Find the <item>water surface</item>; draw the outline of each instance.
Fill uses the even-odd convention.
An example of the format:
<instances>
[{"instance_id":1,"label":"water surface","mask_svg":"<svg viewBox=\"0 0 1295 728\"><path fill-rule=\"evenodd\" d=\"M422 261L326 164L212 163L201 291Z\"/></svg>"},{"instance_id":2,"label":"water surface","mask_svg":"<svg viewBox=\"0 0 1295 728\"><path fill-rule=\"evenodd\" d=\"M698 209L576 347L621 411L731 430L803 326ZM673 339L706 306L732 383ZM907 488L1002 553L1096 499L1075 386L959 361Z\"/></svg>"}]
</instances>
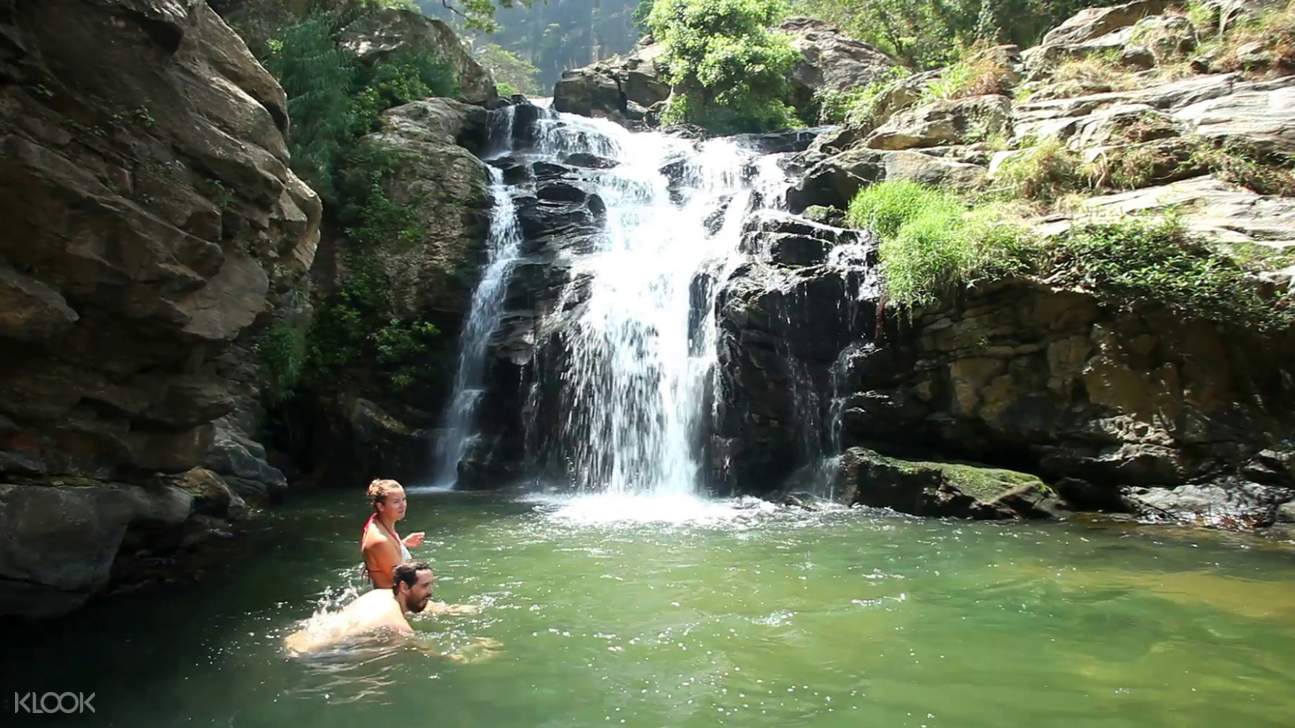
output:
<instances>
[{"instance_id":1,"label":"water surface","mask_svg":"<svg viewBox=\"0 0 1295 728\"><path fill-rule=\"evenodd\" d=\"M415 551L439 570L438 598L481 605L480 615L414 619L423 643L454 652L485 636L504 645L492 660L459 665L414 649L353 649L306 661L285 658L280 639L316 609L344 602L358 572L356 543L365 505L358 496L325 493L302 496L256 522L255 559L240 562L190 589L124 596L93 607L66 621L10 638L4 654L5 684L16 689L95 691L97 714L65 724L122 725L346 726L379 719L440 726L696 725L1065 726L1289 725L1295 706L1295 552L1286 547L1223 534L1076 524L999 524L923 520L856 510L810 513L753 502L702 502L679 499L514 500L449 493L413 494L404 531L427 530L428 544Z\"/></svg>"}]
</instances>

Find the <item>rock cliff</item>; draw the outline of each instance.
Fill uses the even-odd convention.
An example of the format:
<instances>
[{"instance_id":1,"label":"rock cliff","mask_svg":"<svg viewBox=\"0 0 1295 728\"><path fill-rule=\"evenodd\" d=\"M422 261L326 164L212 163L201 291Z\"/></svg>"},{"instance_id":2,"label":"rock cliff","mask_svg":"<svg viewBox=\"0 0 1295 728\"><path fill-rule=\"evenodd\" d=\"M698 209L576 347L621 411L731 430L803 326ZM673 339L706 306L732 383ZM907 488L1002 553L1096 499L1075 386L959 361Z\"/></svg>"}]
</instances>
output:
<instances>
[{"instance_id":1,"label":"rock cliff","mask_svg":"<svg viewBox=\"0 0 1295 728\"><path fill-rule=\"evenodd\" d=\"M0 242L0 500L0 613L47 615L71 609L108 584L111 572L153 559L155 567L207 537L226 534L227 521L243 515L242 498L203 464L216 437L214 422L234 409L234 393L221 371L221 356L239 347L278 294L299 285L315 256L321 210L318 197L289 170L285 138L289 123L283 91L218 15L201 0L56 0L0 3L0 74L5 78L0 109L0 209L7 224Z\"/></svg>"}]
</instances>

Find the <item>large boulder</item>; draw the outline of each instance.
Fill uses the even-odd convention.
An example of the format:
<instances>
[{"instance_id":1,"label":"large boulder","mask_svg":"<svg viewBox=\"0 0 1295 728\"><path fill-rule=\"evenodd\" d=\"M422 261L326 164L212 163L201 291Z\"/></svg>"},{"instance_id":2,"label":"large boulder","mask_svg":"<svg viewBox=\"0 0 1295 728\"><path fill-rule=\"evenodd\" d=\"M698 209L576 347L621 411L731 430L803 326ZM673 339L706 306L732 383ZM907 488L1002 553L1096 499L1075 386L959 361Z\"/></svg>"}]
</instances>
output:
<instances>
[{"instance_id":1,"label":"large boulder","mask_svg":"<svg viewBox=\"0 0 1295 728\"><path fill-rule=\"evenodd\" d=\"M897 65L895 61L875 47L848 37L837 28L818 20L806 17L792 17L782 22L777 28L791 36L791 45L802 55L790 77L793 90L793 105L800 109L811 109L815 93L821 90L842 92L860 88L889 76Z\"/></svg>"},{"instance_id":2,"label":"large boulder","mask_svg":"<svg viewBox=\"0 0 1295 728\"><path fill-rule=\"evenodd\" d=\"M824 205L845 209L859 189L873 183L889 180L907 180L940 187L970 189L978 187L986 177L986 167L913 149L892 151L853 147L838 154L816 160L810 159L810 165L786 195L791 211L798 212L812 205Z\"/></svg>"},{"instance_id":3,"label":"large boulder","mask_svg":"<svg viewBox=\"0 0 1295 728\"><path fill-rule=\"evenodd\" d=\"M1012 126L1011 103L1007 97L999 95L987 95L948 100L939 100L911 109L899 112L869 134L864 143L869 148L895 150L973 143L1001 135L1010 135Z\"/></svg>"},{"instance_id":4,"label":"large boulder","mask_svg":"<svg viewBox=\"0 0 1295 728\"><path fill-rule=\"evenodd\" d=\"M402 319L426 319L452 331L465 314L486 256L485 243L489 228L490 172L474 153L483 151L486 141L486 110L447 99L438 98L410 103L385 112L379 130L361 139L361 148L378 152L391 160L391 172L384 180L386 194L393 203L411 208L416 219L411 240L389 241L370 254L390 284L395 311ZM351 273L341 266L334 284L340 284Z\"/></svg>"},{"instance_id":5,"label":"large boulder","mask_svg":"<svg viewBox=\"0 0 1295 728\"><path fill-rule=\"evenodd\" d=\"M1026 51L1021 57L1031 78L1037 78L1045 74L1060 61L1104 53L1119 53L1135 43L1134 26L1144 18L1160 13L1170 4L1169 0L1134 0L1118 5L1083 9L1046 34L1040 44Z\"/></svg>"},{"instance_id":6,"label":"large boulder","mask_svg":"<svg viewBox=\"0 0 1295 728\"><path fill-rule=\"evenodd\" d=\"M0 483L0 614L27 617L53 617L72 611L109 585L114 563L130 529L177 530L192 514L194 497L183 489L172 487L147 489L123 484L39 485Z\"/></svg>"},{"instance_id":7,"label":"large boulder","mask_svg":"<svg viewBox=\"0 0 1295 728\"><path fill-rule=\"evenodd\" d=\"M1167 522L1235 529L1249 529L1271 525L1279 519L1280 509L1285 507L1289 513L1295 506L1295 490L1249 482L1230 482L1226 480L1218 483L1190 484L1170 488L1164 487L1125 488L1122 493L1127 507L1142 519L1154 522Z\"/></svg>"},{"instance_id":8,"label":"large boulder","mask_svg":"<svg viewBox=\"0 0 1295 728\"><path fill-rule=\"evenodd\" d=\"M670 94L670 87L660 79L661 69L656 62L664 49L647 39L641 42L627 55L614 56L575 70L564 71L553 92L553 108L558 111L608 119L630 125L643 121L646 110L667 99Z\"/></svg>"},{"instance_id":9,"label":"large boulder","mask_svg":"<svg viewBox=\"0 0 1295 728\"><path fill-rule=\"evenodd\" d=\"M1009 470L958 463L912 461L889 457L863 447L852 447L841 455L835 486L844 501L868 506L890 508L899 512L923 516L945 516L992 520L1019 518L1050 518L1057 507L1057 500L1051 489L1036 476Z\"/></svg>"}]
</instances>

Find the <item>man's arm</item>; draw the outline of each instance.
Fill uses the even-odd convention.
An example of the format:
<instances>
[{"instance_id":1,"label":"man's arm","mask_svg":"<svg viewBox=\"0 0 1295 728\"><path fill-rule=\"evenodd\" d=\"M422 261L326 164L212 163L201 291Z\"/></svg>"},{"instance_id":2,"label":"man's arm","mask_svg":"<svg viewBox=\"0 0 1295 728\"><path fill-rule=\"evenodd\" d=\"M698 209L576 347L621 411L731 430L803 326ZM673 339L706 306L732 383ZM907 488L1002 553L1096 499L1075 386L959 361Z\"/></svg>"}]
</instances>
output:
<instances>
[{"instance_id":1,"label":"man's arm","mask_svg":"<svg viewBox=\"0 0 1295 728\"><path fill-rule=\"evenodd\" d=\"M477 605L463 604L452 605L442 602L428 602L427 606L424 611L434 614L455 615L468 615L480 613L480 609Z\"/></svg>"}]
</instances>

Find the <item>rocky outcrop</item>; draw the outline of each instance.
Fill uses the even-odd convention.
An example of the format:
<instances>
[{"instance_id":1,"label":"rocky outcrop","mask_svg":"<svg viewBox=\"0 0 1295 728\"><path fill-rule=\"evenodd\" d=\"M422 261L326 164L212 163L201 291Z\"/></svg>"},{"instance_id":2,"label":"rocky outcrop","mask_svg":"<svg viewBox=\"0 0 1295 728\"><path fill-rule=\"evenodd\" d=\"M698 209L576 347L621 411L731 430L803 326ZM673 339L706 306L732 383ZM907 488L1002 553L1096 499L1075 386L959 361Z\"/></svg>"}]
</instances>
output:
<instances>
[{"instance_id":1,"label":"rocky outcrop","mask_svg":"<svg viewBox=\"0 0 1295 728\"><path fill-rule=\"evenodd\" d=\"M928 459L962 458L1003 464L1065 482L1057 490L1081 508L1130 507L1126 489L1171 488L1189 482L1222 492L1250 493L1255 474L1264 472L1263 519L1250 510L1247 517L1265 525L1293 482L1284 468L1263 466L1290 454L1291 414L1280 404L1293 396L1289 337L1267 341L1202 322L1184 322L1162 310L1121 311L1103 306L1093 295L1011 280L969 291L945 308L876 328L876 298L857 299L839 269L806 267L779 275L775 268L754 264L736 270L721 294L721 383L712 466L720 485L763 492L774 488L798 466L834 449L861 446ZM920 488L904 487L905 497L938 487L939 478ZM933 506L924 500L906 512L924 513ZM859 501L899 508L893 501Z\"/></svg>"},{"instance_id":2,"label":"rocky outcrop","mask_svg":"<svg viewBox=\"0 0 1295 728\"><path fill-rule=\"evenodd\" d=\"M479 107L439 98L420 101L394 108L383 115L380 130L362 139L361 146L392 158L392 172L385 182L391 201L414 211L413 239L384 245L375 255L385 279L389 281L397 313L406 318L424 318L453 327L464 315L486 256L484 245L489 226L490 179L487 167L476 155L484 150L487 137L487 112ZM339 270L337 282L344 281L348 271Z\"/></svg>"},{"instance_id":3,"label":"rocky outcrop","mask_svg":"<svg viewBox=\"0 0 1295 728\"><path fill-rule=\"evenodd\" d=\"M607 118L629 126L643 122L649 109L666 100L670 94L670 87L660 79L662 69L656 63L663 50L648 38L639 43L629 54L609 58L579 69L564 72L553 90L553 108L558 111L599 118Z\"/></svg>"},{"instance_id":4,"label":"rocky outcrop","mask_svg":"<svg viewBox=\"0 0 1295 728\"><path fill-rule=\"evenodd\" d=\"M954 144L979 142L997 135L1009 134L1011 129L1011 104L1007 97L999 95L986 95L950 100L940 100L909 110L899 112L869 134L864 141L865 146L876 149L895 150L946 146Z\"/></svg>"},{"instance_id":5,"label":"rocky outcrop","mask_svg":"<svg viewBox=\"0 0 1295 728\"><path fill-rule=\"evenodd\" d=\"M613 120L632 128L655 123L653 114L670 95L670 88L662 79L658 59L664 50L648 36L641 41L631 53L603 60L582 68L564 72L554 89L553 108L559 111ZM801 55L789 79L792 105L807 115L818 105L814 95L819 91L845 91L869 84L890 74L897 63L876 48L848 37L835 27L810 18L797 17L785 20L777 29L790 37L791 44Z\"/></svg>"},{"instance_id":6,"label":"rocky outcrop","mask_svg":"<svg viewBox=\"0 0 1295 728\"><path fill-rule=\"evenodd\" d=\"M719 326L717 388L712 435L704 448L713 486L723 492L771 492L799 466L811 463L834 449L833 433L822 425L830 420L834 363L851 342L869 337L876 320L875 281L863 273L875 260L875 242L868 235L782 215L763 215L751 219L744 228L743 248L753 260L736 268L728 279L718 282L717 313Z\"/></svg>"},{"instance_id":7,"label":"rocky outcrop","mask_svg":"<svg viewBox=\"0 0 1295 728\"><path fill-rule=\"evenodd\" d=\"M0 106L0 204L7 227L0 239L0 351L0 481L4 490L5 543L0 551L0 610L39 616L65 611L104 586L122 544L154 543L159 553L180 547L179 534L205 519L241 516L234 498L190 498L179 485L157 485L156 472L184 480L203 462L215 436L213 421L234 409L233 396L217 362L269 310L274 294L299 283L315 256L321 210L319 200L289 169L284 137L289 121L283 91L207 4L190 0L103 1L91 3L0 3L5 102Z\"/></svg>"},{"instance_id":8,"label":"rocky outcrop","mask_svg":"<svg viewBox=\"0 0 1295 728\"><path fill-rule=\"evenodd\" d=\"M559 421L569 409L570 391L563 387L562 372L571 366L570 325L587 301L589 278L572 270L577 257L590 253L601 238L606 220L606 205L589 183L606 164L579 167L541 161L527 162L520 157L508 156L491 161L504 169L524 169L513 177L523 186L509 186L505 191L514 197L521 240L502 301L499 325L488 343L484 379L487 386L477 409L478 434L472 439L459 466L459 488L494 488L517 480L525 466L542 470L563 460ZM518 114L516 138L529 138L527 127L540 120L540 113ZM525 153L525 145L513 149Z\"/></svg>"},{"instance_id":9,"label":"rocky outcrop","mask_svg":"<svg viewBox=\"0 0 1295 728\"><path fill-rule=\"evenodd\" d=\"M916 462L887 457L863 447L852 447L842 454L836 479L836 485L844 502L891 509L904 513L926 516L942 516L992 520L1019 518L1050 518L1058 507L1057 500L1050 488L1037 477L1029 474L957 463L938 463Z\"/></svg>"},{"instance_id":10,"label":"rocky outcrop","mask_svg":"<svg viewBox=\"0 0 1295 728\"><path fill-rule=\"evenodd\" d=\"M269 41L278 36L287 28L314 14L332 18L340 46L366 66L398 54L429 55L441 58L450 66L459 90L458 99L466 103L481 105L490 104L498 99L493 78L471 55L451 28L445 23L414 10L385 7L365 0L208 0L209 4L236 29L259 59L267 57Z\"/></svg>"},{"instance_id":11,"label":"rocky outcrop","mask_svg":"<svg viewBox=\"0 0 1295 728\"><path fill-rule=\"evenodd\" d=\"M478 105L488 104L498 98L493 77L467 51L453 31L446 23L426 16L415 10L391 9L371 9L361 14L341 30L338 42L362 63L370 64L395 55L431 55L443 59L453 70L458 88L458 99L466 103Z\"/></svg>"},{"instance_id":12,"label":"rocky outcrop","mask_svg":"<svg viewBox=\"0 0 1295 728\"><path fill-rule=\"evenodd\" d=\"M1046 72L1049 67L1063 60L1110 52L1122 52L1133 39L1135 25L1144 18L1161 13L1170 3L1166 0L1135 0L1123 4L1084 9L1045 35L1040 44L1022 54L1030 76L1037 76Z\"/></svg>"},{"instance_id":13,"label":"rocky outcrop","mask_svg":"<svg viewBox=\"0 0 1295 728\"><path fill-rule=\"evenodd\" d=\"M889 76L897 64L889 56L872 46L848 37L837 28L818 20L805 17L792 17L782 22L777 29L790 35L792 47L801 53L801 57L791 75L793 106L806 111L814 106L814 95L821 90L842 92L862 87Z\"/></svg>"},{"instance_id":14,"label":"rocky outcrop","mask_svg":"<svg viewBox=\"0 0 1295 728\"><path fill-rule=\"evenodd\" d=\"M357 254L348 253L356 242L343 238L329 242L327 259L316 269L316 284L321 295L373 278L380 281L395 321L431 324L440 332L434 347L418 365L434 375L414 386L399 387L375 362L360 362L336 385L315 387L309 397L285 407L289 447L294 458L318 482L360 484L378 476L417 481L431 473L434 437L449 390L456 361L456 341L488 255L486 249L492 203L490 171L477 155L487 150L490 114L485 109L450 99L432 98L399 106L383 113L379 130L360 139L359 150L383 161L380 181L383 203L407 212L398 235L374 242Z\"/></svg>"},{"instance_id":15,"label":"rocky outcrop","mask_svg":"<svg viewBox=\"0 0 1295 728\"><path fill-rule=\"evenodd\" d=\"M1044 476L1062 498L1079 508L1130 511L1142 518L1238 527L1270 525L1292 497L1290 414L1276 404L1292 397L1291 332L1259 334L1173 315L1148 303L1132 309L1105 301L1102 291L1070 290L1053 282L1010 279L950 293L937 310L916 311L911 319L859 326L841 349L810 357L792 354L799 327L781 328L769 311L785 280L740 268L729 282L727 382L716 408L738 416L721 424L725 457L711 462L721 483L730 470L766 489L796 466L776 467L762 452L811 463L816 451L804 445L803 415L789 416L797 402L814 402L821 453L862 447L905 458L991 462ZM1059 142L1058 166L1093 189L1033 223L1043 237L1062 235L1075 224L1174 211L1194 240L1246 259L1277 294L1292 284L1292 200L1257 187L1263 167L1250 168L1251 178L1206 159L1218 150L1244 150L1253 165L1290 155L1293 128L1284 112L1295 79L1275 69L1268 73L1167 74L1159 67L1189 58L1200 30L1161 3L1136 2L1085 11L1055 30L1018 65L1009 52L995 66L1021 86L1015 97L953 94L951 99L930 99L937 70L893 82L879 95L867 122L824 135L787 163L800 177L786 197L791 211L837 222L859 188L878 181L903 179L974 191L999 186L1010 166L1034 153L1040 141ZM833 316L825 301L804 293L780 317ZM795 284L800 291L829 291L841 273L825 270ZM1088 57L1091 62L1067 73L1097 74L1092 79L1064 80L1063 62ZM1135 69L1114 57L1143 47L1150 62ZM962 113L982 105L993 98L992 112ZM876 313L876 299L850 304ZM939 491L909 487L904 497ZM910 513L931 506L909 499ZM748 403L742 390L754 391L760 403ZM1118 163L1125 177L1111 181ZM754 436L757 448L739 446Z\"/></svg>"}]
</instances>

